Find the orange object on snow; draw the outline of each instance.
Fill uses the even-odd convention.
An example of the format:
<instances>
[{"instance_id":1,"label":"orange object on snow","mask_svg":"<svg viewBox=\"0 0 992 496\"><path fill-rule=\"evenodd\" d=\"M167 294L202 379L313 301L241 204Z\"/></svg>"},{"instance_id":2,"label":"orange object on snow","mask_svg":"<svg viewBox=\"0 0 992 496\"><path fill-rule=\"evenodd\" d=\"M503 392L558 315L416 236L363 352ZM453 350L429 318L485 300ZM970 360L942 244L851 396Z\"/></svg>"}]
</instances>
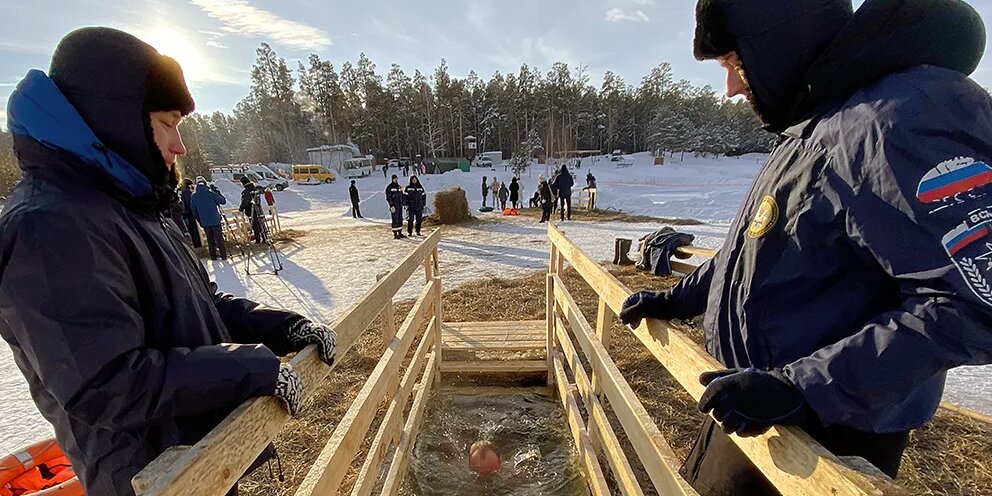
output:
<instances>
[{"instance_id":1,"label":"orange object on snow","mask_svg":"<svg viewBox=\"0 0 992 496\"><path fill-rule=\"evenodd\" d=\"M506 216L515 216L519 215L519 213L517 209L513 208L508 208L503 210L503 215Z\"/></svg>"},{"instance_id":2,"label":"orange object on snow","mask_svg":"<svg viewBox=\"0 0 992 496\"><path fill-rule=\"evenodd\" d=\"M36 443L6 457L0 458L0 496L84 496L84 491L69 462L54 438Z\"/></svg>"}]
</instances>

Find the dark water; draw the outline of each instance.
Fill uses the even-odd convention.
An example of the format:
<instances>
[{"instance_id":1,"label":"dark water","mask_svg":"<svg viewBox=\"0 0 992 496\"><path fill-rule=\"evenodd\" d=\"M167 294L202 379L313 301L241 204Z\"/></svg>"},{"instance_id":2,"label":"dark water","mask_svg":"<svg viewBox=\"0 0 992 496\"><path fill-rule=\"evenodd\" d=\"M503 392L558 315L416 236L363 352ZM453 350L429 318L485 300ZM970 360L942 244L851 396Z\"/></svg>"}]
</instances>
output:
<instances>
[{"instance_id":1,"label":"dark water","mask_svg":"<svg viewBox=\"0 0 992 496\"><path fill-rule=\"evenodd\" d=\"M432 398L415 446L403 494L422 496L445 495L541 495L584 496L589 494L570 434L565 415L559 404L547 397L534 393L503 395L471 395L442 392ZM503 459L502 471L490 477L481 477L468 469L468 447L478 440L490 440Z\"/></svg>"}]
</instances>

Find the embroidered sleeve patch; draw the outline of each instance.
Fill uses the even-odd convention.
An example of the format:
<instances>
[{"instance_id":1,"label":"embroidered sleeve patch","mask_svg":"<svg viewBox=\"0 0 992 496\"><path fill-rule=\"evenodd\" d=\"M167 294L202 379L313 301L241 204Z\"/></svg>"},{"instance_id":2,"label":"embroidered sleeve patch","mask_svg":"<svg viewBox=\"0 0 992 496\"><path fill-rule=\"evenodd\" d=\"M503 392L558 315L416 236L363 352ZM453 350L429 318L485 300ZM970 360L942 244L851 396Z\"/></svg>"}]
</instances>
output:
<instances>
[{"instance_id":1,"label":"embroidered sleeve patch","mask_svg":"<svg viewBox=\"0 0 992 496\"><path fill-rule=\"evenodd\" d=\"M756 213L751 222L747 231L748 238L757 239L765 235L773 229L779 218L779 208L772 196L765 196L762 200Z\"/></svg>"}]
</instances>

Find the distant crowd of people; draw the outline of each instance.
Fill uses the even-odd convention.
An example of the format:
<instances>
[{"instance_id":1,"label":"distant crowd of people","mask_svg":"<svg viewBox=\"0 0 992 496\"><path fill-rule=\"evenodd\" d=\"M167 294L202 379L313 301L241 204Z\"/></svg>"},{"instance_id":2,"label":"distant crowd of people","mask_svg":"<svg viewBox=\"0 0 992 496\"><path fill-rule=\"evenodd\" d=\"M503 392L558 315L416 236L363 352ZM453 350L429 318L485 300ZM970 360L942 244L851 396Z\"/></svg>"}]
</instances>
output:
<instances>
[{"instance_id":1,"label":"distant crowd of people","mask_svg":"<svg viewBox=\"0 0 992 496\"><path fill-rule=\"evenodd\" d=\"M549 222L552 215L558 210L561 220L571 220L572 208L572 194L575 183L574 177L565 164L560 169L556 171L549 180L543 174L539 176L537 188L533 195L528 202L528 208L541 208L542 212L540 223ZM487 207L489 194L493 197L493 209L506 210L506 204L509 200L512 209L519 208L522 189L520 182L516 177L512 177L509 187L494 176L490 184L487 177L483 177L481 187L483 208ZM590 170L586 177L586 187L582 190L596 190L596 179Z\"/></svg>"}]
</instances>

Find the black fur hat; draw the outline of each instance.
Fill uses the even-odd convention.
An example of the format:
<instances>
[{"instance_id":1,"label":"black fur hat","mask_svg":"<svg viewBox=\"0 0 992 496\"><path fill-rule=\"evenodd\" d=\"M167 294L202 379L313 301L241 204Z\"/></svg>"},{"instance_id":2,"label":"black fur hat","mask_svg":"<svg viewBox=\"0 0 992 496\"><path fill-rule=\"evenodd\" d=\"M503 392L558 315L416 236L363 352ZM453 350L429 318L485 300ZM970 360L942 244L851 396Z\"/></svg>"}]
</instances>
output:
<instances>
[{"instance_id":1,"label":"black fur hat","mask_svg":"<svg viewBox=\"0 0 992 496\"><path fill-rule=\"evenodd\" d=\"M722 4L722 0L698 0L696 8L696 23L694 43L694 57L700 61L718 58L737 49L737 41L728 29L727 16Z\"/></svg>"}]
</instances>

